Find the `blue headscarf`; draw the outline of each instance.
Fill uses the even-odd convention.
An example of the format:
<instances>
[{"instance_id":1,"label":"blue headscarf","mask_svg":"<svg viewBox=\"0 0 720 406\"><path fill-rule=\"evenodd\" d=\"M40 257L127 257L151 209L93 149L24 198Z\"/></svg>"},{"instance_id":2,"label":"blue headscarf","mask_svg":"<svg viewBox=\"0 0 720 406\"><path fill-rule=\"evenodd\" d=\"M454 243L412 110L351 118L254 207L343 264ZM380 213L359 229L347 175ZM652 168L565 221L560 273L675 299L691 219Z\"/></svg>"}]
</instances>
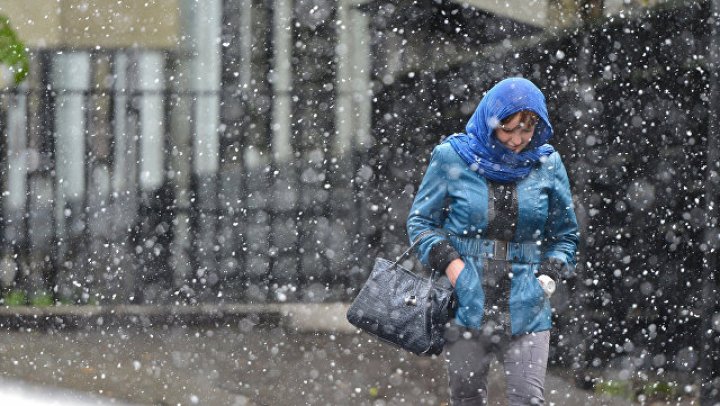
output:
<instances>
[{"instance_id":1,"label":"blue headscarf","mask_svg":"<svg viewBox=\"0 0 720 406\"><path fill-rule=\"evenodd\" d=\"M531 82L523 78L508 78L495 85L483 98L467 124L465 134L455 134L446 139L469 166L491 181L503 183L515 182L525 178L540 160L554 152L554 148L547 143L554 133L549 120L544 94ZM532 111L540 117L531 141L523 151L515 153L498 141L494 135L494 130L503 119L523 110Z\"/></svg>"}]
</instances>

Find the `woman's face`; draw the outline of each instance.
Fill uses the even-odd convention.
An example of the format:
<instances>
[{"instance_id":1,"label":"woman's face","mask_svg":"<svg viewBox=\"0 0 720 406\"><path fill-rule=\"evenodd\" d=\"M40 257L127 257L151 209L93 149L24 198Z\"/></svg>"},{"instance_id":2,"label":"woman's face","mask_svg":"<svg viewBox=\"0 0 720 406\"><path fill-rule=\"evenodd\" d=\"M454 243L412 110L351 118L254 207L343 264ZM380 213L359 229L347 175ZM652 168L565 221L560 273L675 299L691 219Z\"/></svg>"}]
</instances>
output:
<instances>
[{"instance_id":1,"label":"woman's face","mask_svg":"<svg viewBox=\"0 0 720 406\"><path fill-rule=\"evenodd\" d=\"M500 142L513 152L518 153L522 151L531 141L537 122L537 116L529 112L518 112L501 122L495 130L495 136Z\"/></svg>"}]
</instances>

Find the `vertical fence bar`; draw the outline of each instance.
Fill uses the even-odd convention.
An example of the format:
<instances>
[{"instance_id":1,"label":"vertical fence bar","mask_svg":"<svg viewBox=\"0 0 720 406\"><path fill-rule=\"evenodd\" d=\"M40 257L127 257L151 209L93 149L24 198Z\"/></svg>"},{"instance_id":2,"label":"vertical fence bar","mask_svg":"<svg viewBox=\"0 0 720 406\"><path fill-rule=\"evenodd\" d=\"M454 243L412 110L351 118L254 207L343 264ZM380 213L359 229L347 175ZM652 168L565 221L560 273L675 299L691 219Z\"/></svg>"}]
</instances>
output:
<instances>
[{"instance_id":1,"label":"vertical fence bar","mask_svg":"<svg viewBox=\"0 0 720 406\"><path fill-rule=\"evenodd\" d=\"M0 227L0 241L2 241L0 264L0 280L3 290L3 304L8 305L10 289L14 287L17 270L17 265L12 256L13 254L7 237L8 219L8 214L5 208L9 197L4 193L0 193L0 209L2 209ZM0 190L7 190L8 186L9 163L7 158L8 152L7 121L7 109L9 96L7 90L0 93Z\"/></svg>"},{"instance_id":2,"label":"vertical fence bar","mask_svg":"<svg viewBox=\"0 0 720 406\"><path fill-rule=\"evenodd\" d=\"M338 276L328 283L339 285L340 289L335 289L335 300L341 299L347 288L351 288L350 276L352 267L357 264L353 244L354 236L352 232L358 220L354 202L358 197L355 173L358 169L356 159L356 143L358 119L354 93L356 75L354 55L357 51L354 37L353 2L346 0L339 0L336 18L337 22L335 29L337 37L336 55L337 61L335 81L336 92L335 109L335 136L331 146L333 166L326 181L331 187L330 211L331 233L334 237L330 240L331 244L328 248L332 257L330 273Z\"/></svg>"},{"instance_id":3,"label":"vertical fence bar","mask_svg":"<svg viewBox=\"0 0 720 406\"><path fill-rule=\"evenodd\" d=\"M251 111L251 83L253 74L257 72L253 67L253 43L262 44L262 38L258 38L253 29L255 14L252 0L241 0L240 5L241 9L240 36L241 43L240 56L240 99L243 103L241 113L243 117L239 120L238 127L239 134L238 143L238 153L240 177L238 181L238 199L236 203L238 207L234 221L234 227L238 240L234 247L237 253L239 272L239 283L243 286L239 290L241 300L245 300L245 293L250 285L247 236L248 218L247 192L248 193L247 165L244 154L252 139L249 133L249 129L253 122Z\"/></svg>"},{"instance_id":4,"label":"vertical fence bar","mask_svg":"<svg viewBox=\"0 0 720 406\"><path fill-rule=\"evenodd\" d=\"M173 287L178 302L195 302L194 286L191 282L194 278L194 271L196 267L193 254L195 234L192 225L194 221L192 186L193 156L192 138L194 134L195 112L194 104L192 100L193 94L187 90L189 86L186 82L192 74L191 66L186 60L187 56L184 48L172 55L172 71L174 80L169 81L168 88L172 94L173 101L170 107L168 127L169 135L168 141L170 145L168 161L169 170L172 175L170 182L175 200L175 210L176 214L172 226L172 241L170 245L170 263L173 270Z\"/></svg>"},{"instance_id":5,"label":"vertical fence bar","mask_svg":"<svg viewBox=\"0 0 720 406\"><path fill-rule=\"evenodd\" d=\"M218 245L220 282L218 292L219 300L226 302L239 302L243 296L245 268L243 245L242 213L244 209L243 191L245 190L242 154L247 123L247 89L250 84L250 59L253 35L251 29L252 6L250 0L233 1L224 0L222 31L222 77L220 107L220 145L219 198Z\"/></svg>"},{"instance_id":6,"label":"vertical fence bar","mask_svg":"<svg viewBox=\"0 0 720 406\"><path fill-rule=\"evenodd\" d=\"M93 121L94 113L94 87L95 83L94 76L96 69L97 52L91 51L88 54L88 73L86 89L82 92L83 120L84 118L83 140L84 150L82 178L83 190L79 200L79 207L80 211L78 220L81 227L78 231L78 241L75 254L76 259L73 263L77 279L81 285L78 290L80 297L79 302L85 304L97 304L91 300L91 294L94 289L95 281L91 271L93 267L91 262L94 247L89 245L91 241L91 222L92 200L91 195L93 191L92 173L95 166L95 156L92 143L93 133L95 129Z\"/></svg>"},{"instance_id":7,"label":"vertical fence bar","mask_svg":"<svg viewBox=\"0 0 720 406\"><path fill-rule=\"evenodd\" d=\"M131 55L131 63L129 75L132 79L128 92L128 105L127 109L128 117L129 141L130 149L133 153L133 159L130 164L133 184L128 193L130 201L128 213L129 214L128 227L129 248L133 254L131 258L131 271L133 281L131 303L144 304L148 299L145 295L148 279L144 273L145 269L145 261L142 255L144 250L145 224L147 217L147 206L143 204L143 190L141 184L142 171L139 164L142 158L142 125L141 98L142 94L137 87L140 73L139 60L139 54L136 50ZM152 297L148 300L152 301Z\"/></svg>"},{"instance_id":8,"label":"vertical fence bar","mask_svg":"<svg viewBox=\"0 0 720 406\"><path fill-rule=\"evenodd\" d=\"M133 194L136 153L133 141L133 129L131 125L130 102L130 57L126 51L120 50L114 54L111 70L114 80L112 85L111 138L112 159L110 185L109 227L111 234L109 246L113 258L108 283L107 295L111 303L126 303L133 300L135 283L134 262L135 255L132 242L128 235L134 219L135 201Z\"/></svg>"},{"instance_id":9,"label":"vertical fence bar","mask_svg":"<svg viewBox=\"0 0 720 406\"><path fill-rule=\"evenodd\" d=\"M243 231L244 269L246 284L243 300L253 303L267 301L268 276L270 261L268 254L270 249L269 232L268 196L269 175L272 138L272 94L269 77L275 44L272 40L273 20L272 0L253 0L249 5L254 7L251 21L257 40L250 57L262 66L266 66L267 70L254 70L249 73L254 91L248 94L248 125L244 127L242 154L244 174L244 188L243 192L244 204L243 222L245 226Z\"/></svg>"},{"instance_id":10,"label":"vertical fence bar","mask_svg":"<svg viewBox=\"0 0 720 406\"><path fill-rule=\"evenodd\" d=\"M170 299L172 275L168 269L168 241L172 211L168 208L172 203L172 196L165 184L166 180L164 166L165 124L163 110L163 91L165 87L165 60L163 52L146 50L138 53L136 94L140 128L139 147L139 222L137 226L138 237L136 252L140 260L140 272L139 276L142 281L142 303L167 303Z\"/></svg>"},{"instance_id":11,"label":"vertical fence bar","mask_svg":"<svg viewBox=\"0 0 720 406\"><path fill-rule=\"evenodd\" d=\"M52 304L52 295L48 294L44 272L45 261L43 257L48 254L41 249L34 249L33 238L33 233L37 233L41 230L33 230L32 223L34 200L39 200L35 193L36 176L40 168L40 152L38 148L37 128L41 125L38 121L38 91L31 87L26 89L27 101L24 113L26 117L26 139L25 160L26 169L25 180L25 204L23 220L24 245L22 254L25 258L27 268L29 303L34 304ZM41 217L45 219L52 218L51 214ZM45 203L52 193L46 193ZM45 227L45 237L49 235ZM47 247L51 244L47 243L41 247Z\"/></svg>"},{"instance_id":12,"label":"vertical fence bar","mask_svg":"<svg viewBox=\"0 0 720 406\"><path fill-rule=\"evenodd\" d=\"M111 201L111 134L110 123L111 95L108 88L105 84L112 71L110 55L103 52L93 52L91 91L88 96L87 157L86 175L87 182L86 193L86 225L85 230L86 240L84 245L87 255L85 262L88 269L90 303L107 303L112 295L111 290L115 279L112 270L114 257L111 244L112 231L108 224L108 218Z\"/></svg>"},{"instance_id":13,"label":"vertical fence bar","mask_svg":"<svg viewBox=\"0 0 720 406\"><path fill-rule=\"evenodd\" d=\"M293 105L291 98L293 75L291 60L293 53L292 41L294 33L293 24L293 11L294 1L286 0L274 0L272 4L272 28L273 62L272 90L273 94L271 118L271 148L272 158L269 176L269 193L266 207L269 218L268 242L269 248L269 268L267 272L267 281L269 300L283 299L288 295L287 287L291 282L297 265L295 261L289 260L283 253L289 241L289 228L282 213L294 206L295 196L290 186L292 181L290 162L293 158L293 145L292 130Z\"/></svg>"},{"instance_id":14,"label":"vertical fence bar","mask_svg":"<svg viewBox=\"0 0 720 406\"><path fill-rule=\"evenodd\" d=\"M297 200L300 212L298 247L302 283L298 297L302 301L317 302L336 300L338 291L334 283L337 277L342 277L342 271L332 263L342 256L341 252L347 236L344 230L333 233L332 209L345 207L349 199L346 181L341 181L340 177L347 177L346 167L334 145L338 137L336 129L337 117L333 112L337 99L336 53L324 53L323 49L336 49L338 35L336 27L338 22L336 11L328 9L316 14L313 8L314 3L298 3L296 7L296 43L304 45L297 48L292 60L298 60L296 73L298 85L293 88L293 95L297 97L294 130L297 148L296 170L300 171L299 181L301 189ZM337 222L341 223L349 219L338 217Z\"/></svg>"},{"instance_id":15,"label":"vertical fence bar","mask_svg":"<svg viewBox=\"0 0 720 406\"><path fill-rule=\"evenodd\" d=\"M167 303L176 305L180 303L178 296L179 292L176 282L176 265L174 256L176 232L179 217L178 202L176 193L175 180L176 173L173 168L172 157L174 153L171 130L173 108L177 98L175 93L172 89L172 83L169 79L174 78L174 68L175 54L166 51L163 55L164 70L162 74L162 79L165 84L161 92L162 98L162 119L164 123L162 137L162 152L164 157L162 169L165 174L165 180L163 188L165 198L163 204L164 230L165 234L164 257L164 276L167 292Z\"/></svg>"},{"instance_id":16,"label":"vertical fence bar","mask_svg":"<svg viewBox=\"0 0 720 406\"><path fill-rule=\"evenodd\" d=\"M39 216L38 220L45 224L50 218L49 253L49 267L48 284L53 294L53 298L56 303L60 297L59 282L58 274L60 269L59 248L60 241L57 223L54 219L58 203L56 198L57 192L55 186L56 169L55 136L54 132L56 111L55 107L56 94L53 88L52 69L54 55L49 52L43 52L41 56L42 111L41 115L43 124L42 132L39 139L41 153L42 183L49 203L49 210L44 218Z\"/></svg>"}]
</instances>

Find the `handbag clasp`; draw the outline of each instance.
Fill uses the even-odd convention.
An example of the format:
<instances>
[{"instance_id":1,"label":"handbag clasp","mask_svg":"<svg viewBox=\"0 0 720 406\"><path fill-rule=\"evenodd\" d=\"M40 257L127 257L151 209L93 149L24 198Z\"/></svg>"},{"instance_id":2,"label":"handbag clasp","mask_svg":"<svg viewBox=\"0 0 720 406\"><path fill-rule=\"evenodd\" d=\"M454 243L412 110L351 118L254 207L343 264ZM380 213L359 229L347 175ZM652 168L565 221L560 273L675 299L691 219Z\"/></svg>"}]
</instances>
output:
<instances>
[{"instance_id":1,"label":"handbag clasp","mask_svg":"<svg viewBox=\"0 0 720 406\"><path fill-rule=\"evenodd\" d=\"M413 295L406 297L404 300L405 305L411 306L415 306L417 305L417 301L416 296Z\"/></svg>"}]
</instances>

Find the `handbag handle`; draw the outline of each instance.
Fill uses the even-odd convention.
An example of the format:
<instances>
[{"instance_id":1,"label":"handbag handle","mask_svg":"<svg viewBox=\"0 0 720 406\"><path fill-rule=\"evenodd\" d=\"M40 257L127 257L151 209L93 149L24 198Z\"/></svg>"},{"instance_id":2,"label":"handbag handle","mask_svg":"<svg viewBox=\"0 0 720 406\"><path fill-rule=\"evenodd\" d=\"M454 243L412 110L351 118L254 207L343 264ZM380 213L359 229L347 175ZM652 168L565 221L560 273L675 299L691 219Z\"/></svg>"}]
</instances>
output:
<instances>
[{"instance_id":1,"label":"handbag handle","mask_svg":"<svg viewBox=\"0 0 720 406\"><path fill-rule=\"evenodd\" d=\"M398 257L396 259L388 268L388 269L396 266L398 262L406 256L424 236L435 233L435 230L426 230L419 235L413 242L408 249L404 252ZM432 281L437 271L432 268L430 277L430 281Z\"/></svg>"}]
</instances>

